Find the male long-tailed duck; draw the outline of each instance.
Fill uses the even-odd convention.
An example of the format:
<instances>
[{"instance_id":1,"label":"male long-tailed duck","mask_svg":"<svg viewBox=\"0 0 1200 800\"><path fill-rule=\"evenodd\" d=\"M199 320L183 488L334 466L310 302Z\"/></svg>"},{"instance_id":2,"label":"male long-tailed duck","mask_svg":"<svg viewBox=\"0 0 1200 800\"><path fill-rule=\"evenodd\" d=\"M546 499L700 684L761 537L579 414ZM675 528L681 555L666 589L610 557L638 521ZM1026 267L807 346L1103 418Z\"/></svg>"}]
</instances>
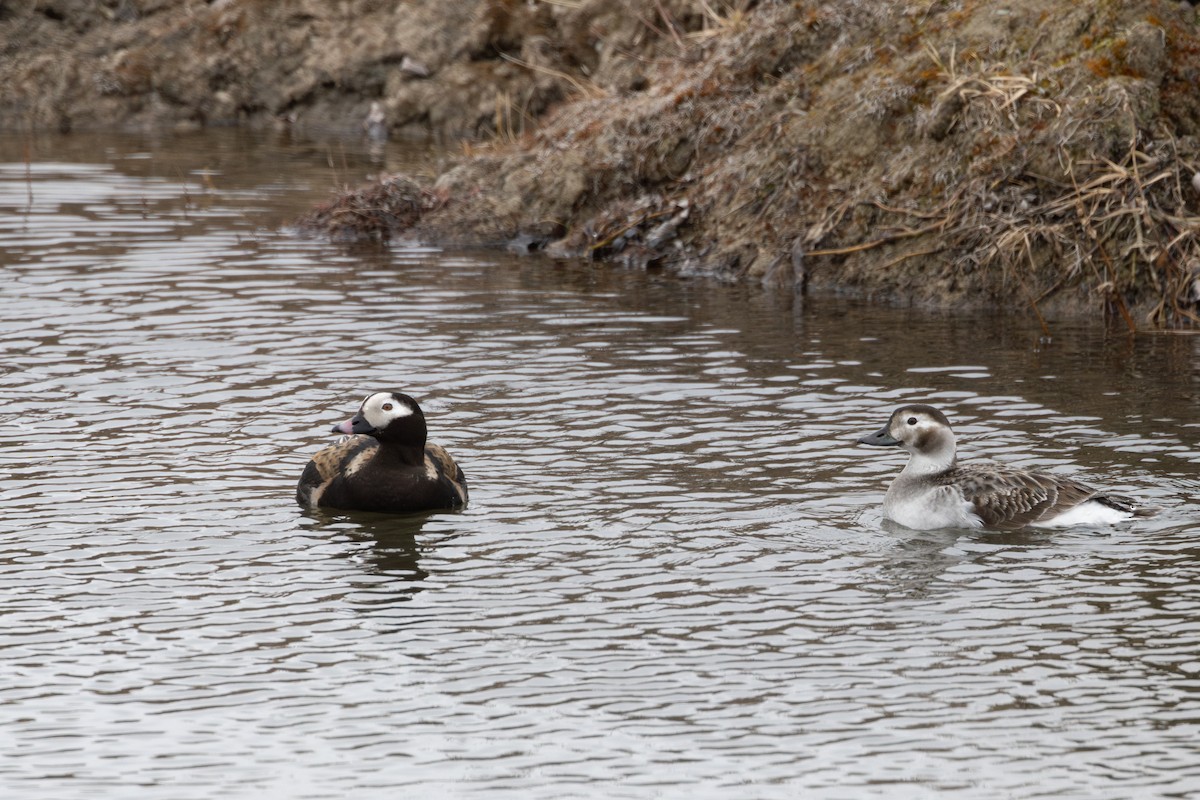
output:
<instances>
[{"instance_id":1,"label":"male long-tailed duck","mask_svg":"<svg viewBox=\"0 0 1200 800\"><path fill-rule=\"evenodd\" d=\"M1055 527L1114 524L1137 516L1151 516L1157 509L1141 507L1130 498L1104 493L1088 485L1061 476L988 465L959 466L956 462L956 438L945 415L929 405L909 405L896 409L882 430L859 439L860 443L877 446L900 446L910 454L909 461L887 490L883 505L883 516L912 529L969 528L1015 529L1026 526Z\"/></svg>"},{"instance_id":2,"label":"male long-tailed duck","mask_svg":"<svg viewBox=\"0 0 1200 800\"><path fill-rule=\"evenodd\" d=\"M426 441L427 429L424 415L415 400L403 393L384 391L369 395L351 419L334 426L333 431L349 435L318 452L307 465L297 487L296 501L305 508L327 507L337 509L397 513L456 508L467 502L468 492L464 474L444 448Z\"/></svg>"}]
</instances>

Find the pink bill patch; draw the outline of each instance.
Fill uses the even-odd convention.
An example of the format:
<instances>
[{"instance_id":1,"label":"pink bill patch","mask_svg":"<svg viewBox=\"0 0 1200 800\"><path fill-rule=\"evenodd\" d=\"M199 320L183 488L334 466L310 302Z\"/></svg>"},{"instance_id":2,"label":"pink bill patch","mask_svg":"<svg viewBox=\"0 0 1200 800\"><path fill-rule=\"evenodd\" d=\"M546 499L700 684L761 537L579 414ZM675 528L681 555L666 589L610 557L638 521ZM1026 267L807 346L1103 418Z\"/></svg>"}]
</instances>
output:
<instances>
[{"instance_id":1,"label":"pink bill patch","mask_svg":"<svg viewBox=\"0 0 1200 800\"><path fill-rule=\"evenodd\" d=\"M347 420L333 427L334 429L339 432L346 434L351 434L353 433L351 420Z\"/></svg>"}]
</instances>

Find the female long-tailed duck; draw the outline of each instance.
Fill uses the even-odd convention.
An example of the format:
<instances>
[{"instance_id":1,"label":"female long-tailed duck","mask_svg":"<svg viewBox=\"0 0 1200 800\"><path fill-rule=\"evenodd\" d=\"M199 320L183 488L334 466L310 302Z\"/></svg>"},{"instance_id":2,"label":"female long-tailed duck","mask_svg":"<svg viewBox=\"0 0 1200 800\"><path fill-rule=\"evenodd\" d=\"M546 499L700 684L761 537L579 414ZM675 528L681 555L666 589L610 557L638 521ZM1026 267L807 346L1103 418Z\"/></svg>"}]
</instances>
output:
<instances>
[{"instance_id":1,"label":"female long-tailed duck","mask_svg":"<svg viewBox=\"0 0 1200 800\"><path fill-rule=\"evenodd\" d=\"M900 446L910 454L909 461L887 490L883 505L883 516L912 529L971 528L1015 529L1026 526L1053 527L1112 524L1137 516L1151 516L1157 509L1141 507L1133 499L1105 493L1070 478L991 465L961 466L956 463L956 438L945 415L929 405L909 405L896 409L882 430L859 439L860 443L877 446Z\"/></svg>"},{"instance_id":2,"label":"female long-tailed duck","mask_svg":"<svg viewBox=\"0 0 1200 800\"><path fill-rule=\"evenodd\" d=\"M350 434L318 452L307 465L297 487L296 501L305 508L327 507L336 509L397 513L456 508L467 502L468 492L464 474L444 448L426 441L427 429L424 415L415 400L403 393L384 391L369 395L352 418L333 427L333 432Z\"/></svg>"}]
</instances>

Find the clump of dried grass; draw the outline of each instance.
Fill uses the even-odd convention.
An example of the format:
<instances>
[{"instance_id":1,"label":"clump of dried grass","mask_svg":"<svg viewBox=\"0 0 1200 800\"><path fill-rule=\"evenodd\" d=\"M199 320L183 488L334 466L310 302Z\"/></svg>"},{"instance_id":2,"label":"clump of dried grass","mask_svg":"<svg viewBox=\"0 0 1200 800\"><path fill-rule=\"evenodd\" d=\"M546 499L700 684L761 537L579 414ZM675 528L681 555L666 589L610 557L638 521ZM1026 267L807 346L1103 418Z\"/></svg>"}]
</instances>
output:
<instances>
[{"instance_id":1,"label":"clump of dried grass","mask_svg":"<svg viewBox=\"0 0 1200 800\"><path fill-rule=\"evenodd\" d=\"M410 228L418 222L423 214L439 205L435 196L410 179L398 177L389 177L353 191L340 192L333 200L319 205L296 222L301 231L317 232L341 242L387 241L394 235Z\"/></svg>"},{"instance_id":2,"label":"clump of dried grass","mask_svg":"<svg viewBox=\"0 0 1200 800\"><path fill-rule=\"evenodd\" d=\"M1155 325L1200 324L1193 284L1200 271L1200 216L1188 214L1184 171L1192 171L1181 162L1171 139L1143 151L1134 141L1119 164L1103 158L1071 166L1069 187L1047 201L997 221L997 233L990 258L1006 269L1019 270L1023 260L1034 270L1033 249L1038 242L1049 244L1059 263L1059 279L1030 302L1035 303L1057 291L1086 267L1101 291L1131 329L1137 327L1123 297L1129 296L1149 303L1148 320Z\"/></svg>"},{"instance_id":3,"label":"clump of dried grass","mask_svg":"<svg viewBox=\"0 0 1200 800\"><path fill-rule=\"evenodd\" d=\"M703 39L743 31L749 23L749 19L746 8L747 0L734 4L728 4L716 3L717 8L705 0L697 0L702 10L705 22L704 29L689 34L690 39Z\"/></svg>"},{"instance_id":4,"label":"clump of dried grass","mask_svg":"<svg viewBox=\"0 0 1200 800\"><path fill-rule=\"evenodd\" d=\"M926 137L939 141L957 132L960 149L971 149L970 157L924 172L931 185L953 187L951 195L934 209L896 208L860 193L828 209L808 230L804 242L814 248L865 204L882 213L876 237L846 246L807 250L807 257L855 255L886 247L899 253L875 267L885 272L910 259L940 255L960 277L992 275L975 285L1014 286L1041 320L1039 306L1067 287L1083 284L1096 292L1130 329L1137 329L1134 304L1151 326L1200 326L1200 217L1189 181L1197 168L1181 156L1177 141L1164 130L1149 131L1122 90L1080 98L1063 89L1059 75L1041 73L1035 65L1024 75L1003 64L976 63L965 72L952 52L944 58L927 46L944 84L918 126ZM1058 162L1058 177L1037 172L1049 160ZM1122 134L1127 135L1122 153L1107 157Z\"/></svg>"},{"instance_id":5,"label":"clump of dried grass","mask_svg":"<svg viewBox=\"0 0 1200 800\"><path fill-rule=\"evenodd\" d=\"M936 67L945 77L949 85L941 91L934 107L938 109L951 108L956 110L969 103L984 111L976 116L977 124L991 126L1003 121L1015 127L1020 124L1017 114L1018 103L1024 100L1025 104L1034 106L1036 115L1049 110L1055 117L1062 114L1062 106L1044 95L1043 79L1036 70L1031 75L1013 74L1010 68L1003 64L981 65L975 74L965 74L959 71L955 49L951 49L948 57L943 58L937 50L926 42L923 47ZM949 133L949 126L942 134Z\"/></svg>"},{"instance_id":6,"label":"clump of dried grass","mask_svg":"<svg viewBox=\"0 0 1200 800\"><path fill-rule=\"evenodd\" d=\"M916 222L893 226L882 236L847 247L809 250L808 257L847 255L919 238L920 244L881 266L885 270L907 260L947 252L954 253L953 264L962 273L997 270L1020 287L1034 313L1040 318L1039 305L1066 287L1087 278L1131 330L1138 328L1125 297L1148 307L1147 320L1156 326L1200 325L1200 216L1187 212L1187 178L1196 168L1181 161L1171 147L1160 145L1147 152L1132 144L1120 163L1102 159L1072 165L1067 180L1047 201L1035 202L1049 181L1028 176L1026 185L1013 184L1000 194L984 180L967 183L932 213L893 208L873 200L874 207ZM855 202L839 204L808 232L808 240L819 240L852 210Z\"/></svg>"},{"instance_id":7,"label":"clump of dried grass","mask_svg":"<svg viewBox=\"0 0 1200 800\"><path fill-rule=\"evenodd\" d=\"M995 130L1006 124L1016 134L1002 164L988 163L962 185L964 195L941 225L945 239L959 249L958 266L1000 270L1017 281L1039 319L1038 304L1073 282L1087 278L1132 330L1137 327L1125 298L1147 307L1146 320L1157 326L1200 324L1193 285L1200 269L1200 217L1188 212L1187 177L1194 169L1182 161L1174 138L1162 132L1157 138L1140 123L1125 94L1101 98L1099 104L1073 103L1064 93L1062 103L1041 94L1046 77L993 73L981 77L957 74L953 59L941 63L949 82L941 98L959 97L975 109L974 125ZM1107 130L1130 132L1119 160L1104 157L1096 115L1115 111ZM1064 175L1060 180L1030 171L1031 150L1057 151ZM1044 120L1048 112L1054 120L1040 132L1023 129L1032 120ZM1049 279L1051 283L1035 295L1031 286ZM1073 161L1073 151L1091 154ZM1018 103L1027 106L1019 115Z\"/></svg>"}]
</instances>

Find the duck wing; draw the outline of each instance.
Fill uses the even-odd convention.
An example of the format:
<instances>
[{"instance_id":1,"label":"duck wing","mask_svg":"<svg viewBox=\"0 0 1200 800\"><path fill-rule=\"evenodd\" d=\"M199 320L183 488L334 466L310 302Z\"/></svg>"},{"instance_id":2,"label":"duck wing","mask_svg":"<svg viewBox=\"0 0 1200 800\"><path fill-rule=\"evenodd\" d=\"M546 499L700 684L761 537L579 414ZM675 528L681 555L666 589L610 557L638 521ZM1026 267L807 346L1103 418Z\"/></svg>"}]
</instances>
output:
<instances>
[{"instance_id":1,"label":"duck wing","mask_svg":"<svg viewBox=\"0 0 1200 800\"><path fill-rule=\"evenodd\" d=\"M366 462L379 446L378 441L371 436L363 435L345 436L316 453L309 462L302 474L297 487L297 501L301 506L314 508L319 505L321 496L336 477L353 473L361 464Z\"/></svg>"},{"instance_id":2,"label":"duck wing","mask_svg":"<svg viewBox=\"0 0 1200 800\"><path fill-rule=\"evenodd\" d=\"M427 443L425 450L425 458L426 468L436 475L438 480L451 495L459 498L457 505L465 504L468 499L468 490L464 473L447 451L442 446L432 443Z\"/></svg>"},{"instance_id":3,"label":"duck wing","mask_svg":"<svg viewBox=\"0 0 1200 800\"><path fill-rule=\"evenodd\" d=\"M1096 496L1097 490L1080 482L1053 475L992 467L973 466L954 468L942 476L943 480L959 487L965 499L973 504L975 512L988 528L1018 528L1053 518Z\"/></svg>"}]
</instances>

